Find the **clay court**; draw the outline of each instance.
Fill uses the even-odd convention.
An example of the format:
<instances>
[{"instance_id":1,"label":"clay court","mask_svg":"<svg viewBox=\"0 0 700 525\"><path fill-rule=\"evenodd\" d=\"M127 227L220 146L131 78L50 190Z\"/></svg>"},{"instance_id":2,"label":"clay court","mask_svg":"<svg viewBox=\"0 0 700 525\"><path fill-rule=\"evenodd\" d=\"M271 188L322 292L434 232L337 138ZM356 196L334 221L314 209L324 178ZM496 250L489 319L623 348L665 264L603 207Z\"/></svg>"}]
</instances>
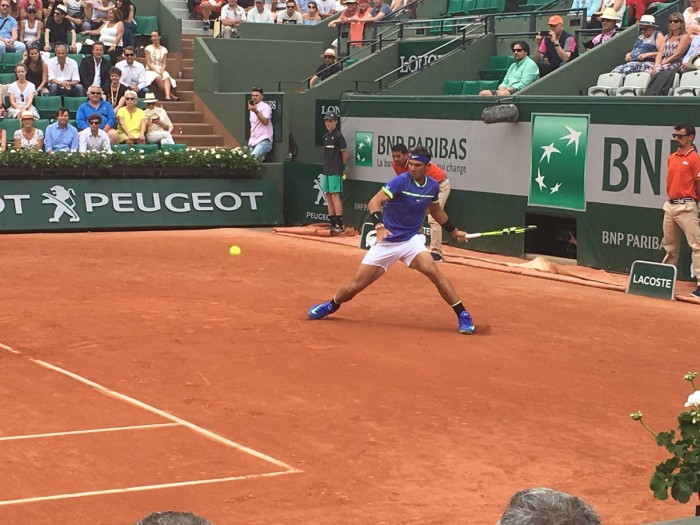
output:
<instances>
[{"instance_id":1,"label":"clay court","mask_svg":"<svg viewBox=\"0 0 700 525\"><path fill-rule=\"evenodd\" d=\"M440 267L460 292L478 327L476 336L459 336L454 315L424 277L399 265L328 320L308 321L308 306L326 300L351 276L364 253L358 247L254 230L227 229L202 231L6 235L0 240L3 300L0 315L0 455L3 465L0 483L0 524L130 524L157 510L187 510L206 517L216 524L494 524L511 495L524 487L547 486L579 495L596 507L607 525L633 525L693 515L693 506L655 500L648 487L649 476L664 454L628 413L640 409L656 430L670 429L690 390L682 374L698 368L698 304L634 297L618 291L447 262ZM231 243L242 246L239 258L227 254Z\"/></svg>"}]
</instances>

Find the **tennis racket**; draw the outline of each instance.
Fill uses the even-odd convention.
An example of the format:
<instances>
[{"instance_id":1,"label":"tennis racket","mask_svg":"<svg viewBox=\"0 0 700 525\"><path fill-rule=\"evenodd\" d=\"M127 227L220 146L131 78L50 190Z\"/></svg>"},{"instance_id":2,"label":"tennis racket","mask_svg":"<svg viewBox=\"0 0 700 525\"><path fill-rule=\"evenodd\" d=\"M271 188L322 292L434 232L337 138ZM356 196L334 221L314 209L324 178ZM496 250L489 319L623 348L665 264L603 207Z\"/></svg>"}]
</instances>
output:
<instances>
[{"instance_id":1,"label":"tennis racket","mask_svg":"<svg viewBox=\"0 0 700 525\"><path fill-rule=\"evenodd\" d=\"M538 226L534 225L527 225L529 226L516 227L512 227L504 228L500 230L496 230L477 233L471 233L466 235L465 239L472 239L489 236L499 236L515 234L522 234L527 232L536 230Z\"/></svg>"}]
</instances>

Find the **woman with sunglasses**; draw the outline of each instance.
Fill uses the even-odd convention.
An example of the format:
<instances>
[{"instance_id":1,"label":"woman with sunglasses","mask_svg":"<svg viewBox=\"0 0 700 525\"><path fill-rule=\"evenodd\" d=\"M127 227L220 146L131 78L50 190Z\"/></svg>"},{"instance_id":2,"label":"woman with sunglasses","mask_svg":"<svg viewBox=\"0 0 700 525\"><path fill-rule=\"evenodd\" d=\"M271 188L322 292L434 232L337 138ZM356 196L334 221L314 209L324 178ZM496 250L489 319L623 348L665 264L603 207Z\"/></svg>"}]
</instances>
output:
<instances>
[{"instance_id":1,"label":"woman with sunglasses","mask_svg":"<svg viewBox=\"0 0 700 525\"><path fill-rule=\"evenodd\" d=\"M315 25L319 23L323 20L318 11L318 6L315 1L310 1L308 4L308 9L306 13L302 15L303 25Z\"/></svg>"},{"instance_id":2,"label":"woman with sunglasses","mask_svg":"<svg viewBox=\"0 0 700 525\"><path fill-rule=\"evenodd\" d=\"M32 104L34 97L36 94L36 89L34 84L26 80L26 76L27 68L22 62L15 67L15 72L17 80L8 86L10 106L7 110L7 116L10 118L18 118L23 111L27 110L31 112L38 118L39 114Z\"/></svg>"},{"instance_id":3,"label":"woman with sunglasses","mask_svg":"<svg viewBox=\"0 0 700 525\"><path fill-rule=\"evenodd\" d=\"M653 75L663 71L671 71L678 70L682 64L682 60L688 49L691 42L691 37L685 32L685 22L681 12L675 12L670 15L668 20L669 30L668 34L665 36L661 52L657 54L654 64L646 63L643 71L648 72Z\"/></svg>"},{"instance_id":4,"label":"woman with sunglasses","mask_svg":"<svg viewBox=\"0 0 700 525\"><path fill-rule=\"evenodd\" d=\"M147 121L144 111L136 106L137 94L134 90L126 90L124 97L126 105L120 108L116 113L118 124L119 141L133 147L134 143L145 144L145 133Z\"/></svg>"},{"instance_id":5,"label":"woman with sunglasses","mask_svg":"<svg viewBox=\"0 0 700 525\"><path fill-rule=\"evenodd\" d=\"M42 130L34 127L35 118L33 113L30 111L24 111L21 115L20 119L21 123L21 128L14 133L14 150L25 149L34 149L39 151L43 151L44 141L44 135Z\"/></svg>"}]
</instances>

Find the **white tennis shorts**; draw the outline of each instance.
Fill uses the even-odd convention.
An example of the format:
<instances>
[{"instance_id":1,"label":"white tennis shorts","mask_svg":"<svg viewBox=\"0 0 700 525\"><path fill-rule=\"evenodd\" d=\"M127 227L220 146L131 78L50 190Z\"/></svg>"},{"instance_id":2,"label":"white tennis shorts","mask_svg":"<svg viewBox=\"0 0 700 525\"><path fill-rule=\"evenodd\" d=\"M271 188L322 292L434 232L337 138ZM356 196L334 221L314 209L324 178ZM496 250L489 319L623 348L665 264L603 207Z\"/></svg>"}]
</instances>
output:
<instances>
[{"instance_id":1,"label":"white tennis shorts","mask_svg":"<svg viewBox=\"0 0 700 525\"><path fill-rule=\"evenodd\" d=\"M418 254L426 250L426 237L422 234L417 234L405 241L396 243L394 242L383 241L371 247L361 262L363 264L382 267L386 272L395 262L400 261L409 266Z\"/></svg>"}]
</instances>

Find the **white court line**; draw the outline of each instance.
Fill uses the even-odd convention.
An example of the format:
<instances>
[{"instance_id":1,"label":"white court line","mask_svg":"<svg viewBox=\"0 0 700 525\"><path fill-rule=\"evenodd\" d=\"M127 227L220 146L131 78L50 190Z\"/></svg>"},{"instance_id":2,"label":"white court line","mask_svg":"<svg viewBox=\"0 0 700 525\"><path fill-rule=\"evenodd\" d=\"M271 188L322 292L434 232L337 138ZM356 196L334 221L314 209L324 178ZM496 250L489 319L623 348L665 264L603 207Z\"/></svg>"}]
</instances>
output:
<instances>
[{"instance_id":1,"label":"white court line","mask_svg":"<svg viewBox=\"0 0 700 525\"><path fill-rule=\"evenodd\" d=\"M96 429L91 429L75 431L69 431L49 433L11 436L0 437L0 441L10 441L17 440L41 438L61 436L87 434L120 431L158 428L180 426L178 423L163 423L161 424L152 424L117 427L111 427Z\"/></svg>"},{"instance_id":2,"label":"white court line","mask_svg":"<svg viewBox=\"0 0 700 525\"><path fill-rule=\"evenodd\" d=\"M17 355L20 355L20 352L15 350L12 348L1 343L0 344L0 348L4 349L8 351Z\"/></svg>"},{"instance_id":3,"label":"white court line","mask_svg":"<svg viewBox=\"0 0 700 525\"><path fill-rule=\"evenodd\" d=\"M23 503L39 502L55 500L60 500L102 495L119 494L142 491L163 489L168 488L200 485L233 481L270 477L296 473L301 471L295 470L288 470L286 471L218 478L152 485L128 487L124 488L66 494L27 498L21 499L0 501L0 506L5 506Z\"/></svg>"}]
</instances>

